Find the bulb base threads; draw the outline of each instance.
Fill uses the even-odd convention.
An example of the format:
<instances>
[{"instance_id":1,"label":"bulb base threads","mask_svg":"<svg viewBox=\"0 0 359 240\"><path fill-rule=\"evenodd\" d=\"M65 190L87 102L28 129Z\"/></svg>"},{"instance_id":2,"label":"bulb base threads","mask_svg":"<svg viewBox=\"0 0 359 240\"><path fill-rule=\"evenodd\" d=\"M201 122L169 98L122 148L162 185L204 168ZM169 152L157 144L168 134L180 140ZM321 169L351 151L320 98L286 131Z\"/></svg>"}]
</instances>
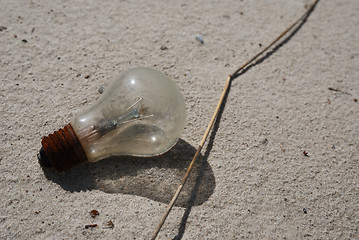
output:
<instances>
[{"instance_id":1,"label":"bulb base threads","mask_svg":"<svg viewBox=\"0 0 359 240\"><path fill-rule=\"evenodd\" d=\"M37 156L40 164L43 167L52 167L58 171L64 171L69 169L83 162L87 161L87 158L78 138L75 133L73 128L70 123L63 128L47 136L43 137L41 142L42 146Z\"/></svg>"}]
</instances>

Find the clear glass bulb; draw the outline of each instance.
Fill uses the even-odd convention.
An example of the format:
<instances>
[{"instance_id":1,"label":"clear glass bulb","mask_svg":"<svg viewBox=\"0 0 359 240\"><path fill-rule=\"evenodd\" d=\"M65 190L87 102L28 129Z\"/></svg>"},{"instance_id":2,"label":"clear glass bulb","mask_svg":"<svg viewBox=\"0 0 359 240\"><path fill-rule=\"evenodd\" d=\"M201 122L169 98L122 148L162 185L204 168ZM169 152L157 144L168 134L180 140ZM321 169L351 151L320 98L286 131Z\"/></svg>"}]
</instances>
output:
<instances>
[{"instance_id":1,"label":"clear glass bulb","mask_svg":"<svg viewBox=\"0 0 359 240\"><path fill-rule=\"evenodd\" d=\"M125 72L110 85L106 87L105 91L99 100L85 111L70 122L76 134L87 157L88 161L94 162L113 155L152 156L160 155L168 150L175 145L184 129L186 114L184 99L174 81L162 73L153 69L140 67L131 69Z\"/></svg>"}]
</instances>

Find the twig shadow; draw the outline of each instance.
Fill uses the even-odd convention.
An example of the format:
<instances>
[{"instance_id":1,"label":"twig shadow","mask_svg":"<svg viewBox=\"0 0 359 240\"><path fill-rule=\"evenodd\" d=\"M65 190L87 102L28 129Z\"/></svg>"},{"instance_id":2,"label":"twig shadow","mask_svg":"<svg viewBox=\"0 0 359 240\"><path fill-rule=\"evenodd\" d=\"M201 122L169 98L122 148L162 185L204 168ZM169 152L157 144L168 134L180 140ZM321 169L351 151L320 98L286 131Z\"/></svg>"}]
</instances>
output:
<instances>
[{"instance_id":1,"label":"twig shadow","mask_svg":"<svg viewBox=\"0 0 359 240\"><path fill-rule=\"evenodd\" d=\"M314 5L312 9L308 12L302 20L290 33L290 34L277 44L272 50L268 51L265 55L243 69L232 76L232 80L236 79L237 78L241 75L243 74L253 67L261 63L267 59L276 52L290 40L302 27L306 22L309 17L314 10L316 6L319 2L319 0L314 4Z\"/></svg>"},{"instance_id":2,"label":"twig shadow","mask_svg":"<svg viewBox=\"0 0 359 240\"><path fill-rule=\"evenodd\" d=\"M280 42L270 51L253 63L249 65L245 68L233 75L232 75L228 90L225 96L212 130L205 153L203 157L204 162L206 162L209 156L213 146L214 140L220 124L221 119L227 100L230 90L232 82L235 79L246 72L251 68L261 63L265 60L269 58L270 56L276 52L284 45L300 30L307 20L313 11L316 5L319 1L314 4L314 6L302 20L292 31L289 35ZM182 217L179 229L177 235L173 238L176 240L182 239L186 228L186 224L192 208L195 204L196 198L200 196L199 192L196 184L192 190L190 199L189 200L185 211ZM202 181L203 177L200 173L197 177L196 183L198 184Z\"/></svg>"},{"instance_id":3,"label":"twig shadow","mask_svg":"<svg viewBox=\"0 0 359 240\"><path fill-rule=\"evenodd\" d=\"M51 169L43 168L45 176L50 180L60 185L63 189L73 192L91 190L100 190L107 193L120 193L140 196L144 197L167 204L170 200L187 169L189 162L197 150L181 138L171 150L164 154L159 156L150 158L130 157L113 157L94 163L88 163L81 165L62 173L58 173ZM213 172L208 162L201 158L200 164L196 165L187 183L187 188L183 190L181 195L175 205L184 208L191 197L191 189L196 188L201 194L192 204L199 205L205 202L213 193L215 186L215 180ZM206 181L198 183L197 176L205 176Z\"/></svg>"},{"instance_id":4,"label":"twig shadow","mask_svg":"<svg viewBox=\"0 0 359 240\"><path fill-rule=\"evenodd\" d=\"M174 240L177 240L182 239L183 235L185 231L187 221L193 206L195 206L196 199L201 197L201 193L199 190L200 185L203 179L207 180L203 174L207 171L201 170L197 176L196 183L192 189L191 194L191 196L188 202L183 216L180 225L178 232L178 233L174 238ZM227 93L224 97L223 102L218 113L217 117L212 130L204 156L200 156L200 161L196 164L200 166L200 169L204 169L208 158L213 147L215 137L219 127L221 119L231 87L231 82L230 82ZM189 187L187 185L184 189Z\"/></svg>"}]
</instances>

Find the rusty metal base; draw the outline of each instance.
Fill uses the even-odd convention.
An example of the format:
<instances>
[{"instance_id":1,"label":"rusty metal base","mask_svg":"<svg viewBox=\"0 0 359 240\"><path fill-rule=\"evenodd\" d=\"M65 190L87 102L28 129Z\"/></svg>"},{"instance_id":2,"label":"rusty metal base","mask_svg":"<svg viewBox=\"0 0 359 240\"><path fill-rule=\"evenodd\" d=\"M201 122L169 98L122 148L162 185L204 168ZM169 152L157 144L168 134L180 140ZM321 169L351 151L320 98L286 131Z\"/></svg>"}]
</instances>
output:
<instances>
[{"instance_id":1,"label":"rusty metal base","mask_svg":"<svg viewBox=\"0 0 359 240\"><path fill-rule=\"evenodd\" d=\"M81 163L87 161L86 155L70 123L65 126L65 127L54 132L54 133L44 137L43 138L41 143L42 147L39 152L38 157L39 162L42 167L52 167L58 171L64 171L69 169L76 165Z\"/></svg>"}]
</instances>

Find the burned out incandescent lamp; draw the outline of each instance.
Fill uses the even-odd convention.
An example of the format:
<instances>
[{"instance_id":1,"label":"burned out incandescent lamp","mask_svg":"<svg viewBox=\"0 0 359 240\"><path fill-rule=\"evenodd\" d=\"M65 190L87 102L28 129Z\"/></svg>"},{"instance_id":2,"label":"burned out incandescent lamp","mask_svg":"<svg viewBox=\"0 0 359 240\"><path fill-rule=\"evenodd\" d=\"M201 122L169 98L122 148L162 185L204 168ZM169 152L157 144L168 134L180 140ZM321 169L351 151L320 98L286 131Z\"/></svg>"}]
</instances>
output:
<instances>
[{"instance_id":1,"label":"burned out incandescent lamp","mask_svg":"<svg viewBox=\"0 0 359 240\"><path fill-rule=\"evenodd\" d=\"M162 73L153 69L140 67L131 69L125 72L111 84L97 102L82 113L71 120L65 127L42 139L42 147L38 155L39 164L44 167L52 167L59 171L64 171L84 161L95 162L107 157L128 155L133 156L147 157L159 155L169 150L178 140L184 128L186 116L184 99L174 81Z\"/></svg>"}]
</instances>

